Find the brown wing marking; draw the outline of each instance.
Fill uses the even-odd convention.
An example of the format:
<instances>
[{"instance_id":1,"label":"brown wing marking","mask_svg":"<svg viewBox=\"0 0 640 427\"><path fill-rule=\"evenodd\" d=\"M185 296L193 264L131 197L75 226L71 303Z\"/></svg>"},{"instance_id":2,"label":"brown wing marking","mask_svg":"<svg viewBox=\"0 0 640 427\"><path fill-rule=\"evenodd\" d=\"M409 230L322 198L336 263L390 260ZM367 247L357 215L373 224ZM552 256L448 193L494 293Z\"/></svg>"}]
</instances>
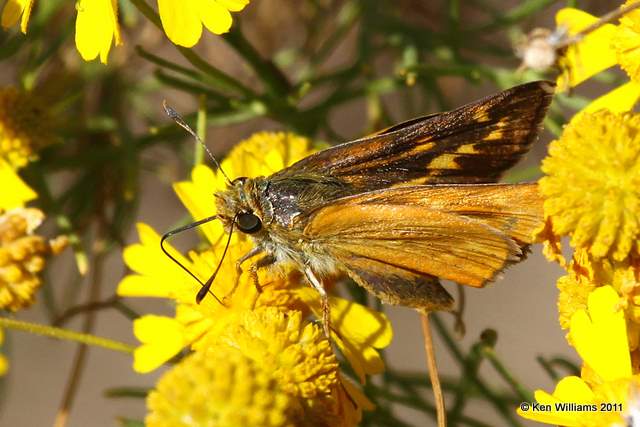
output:
<instances>
[{"instance_id":1,"label":"brown wing marking","mask_svg":"<svg viewBox=\"0 0 640 427\"><path fill-rule=\"evenodd\" d=\"M537 134L553 94L553 82L538 81L521 85L469 104L452 111L419 118L392 127L372 136L330 148L303 159L273 176L274 179L298 176L322 176L336 178L358 191L365 191L401 185L448 183L485 183L497 180L503 171L514 165L529 148Z\"/></svg>"}]
</instances>

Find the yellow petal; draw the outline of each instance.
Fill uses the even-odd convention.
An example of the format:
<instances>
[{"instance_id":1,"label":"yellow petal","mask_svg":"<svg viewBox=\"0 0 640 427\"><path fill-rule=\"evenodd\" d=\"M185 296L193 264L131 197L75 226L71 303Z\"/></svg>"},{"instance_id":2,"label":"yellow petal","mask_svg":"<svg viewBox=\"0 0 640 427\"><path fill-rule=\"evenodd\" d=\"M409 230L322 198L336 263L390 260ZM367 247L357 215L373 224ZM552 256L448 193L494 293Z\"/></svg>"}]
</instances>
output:
<instances>
[{"instance_id":1,"label":"yellow petal","mask_svg":"<svg viewBox=\"0 0 640 427\"><path fill-rule=\"evenodd\" d=\"M134 321L134 334L142 344L134 352L134 362L133 367L136 372L145 373L152 371L177 354L185 346L184 331L184 326L174 319L162 316L146 315Z\"/></svg>"},{"instance_id":2,"label":"yellow petal","mask_svg":"<svg viewBox=\"0 0 640 427\"><path fill-rule=\"evenodd\" d=\"M585 427L585 418L589 417L590 413L556 411L555 404L563 402L568 403L594 403L594 394L587 384L580 377L570 376L562 379L558 384L552 396L541 390L535 391L535 399L541 405L550 405L551 410L536 410L532 405L527 412L518 409L518 414L524 418L550 424L568 426Z\"/></svg>"},{"instance_id":3,"label":"yellow petal","mask_svg":"<svg viewBox=\"0 0 640 427\"><path fill-rule=\"evenodd\" d=\"M75 38L76 46L82 57L86 61L94 60L99 55L102 63L107 63L108 56L113 40L116 44L120 44L120 37L119 28L117 20L117 0L80 0L77 4L77 10L76 31Z\"/></svg>"},{"instance_id":4,"label":"yellow petal","mask_svg":"<svg viewBox=\"0 0 640 427\"><path fill-rule=\"evenodd\" d=\"M150 297L173 298L176 293L174 287L167 283L162 281L158 281L154 278L132 274L123 278L117 287L117 295L125 297Z\"/></svg>"},{"instance_id":5,"label":"yellow petal","mask_svg":"<svg viewBox=\"0 0 640 427\"><path fill-rule=\"evenodd\" d=\"M629 377L632 373L624 314L618 306L620 298L614 289L610 286L604 286L594 290L589 296L588 303L588 313L584 310L579 310L572 316L569 336L571 341L586 364L604 381L612 381Z\"/></svg>"},{"instance_id":6,"label":"yellow petal","mask_svg":"<svg viewBox=\"0 0 640 427\"><path fill-rule=\"evenodd\" d=\"M584 380L576 376L570 376L562 379L557 385L554 391L553 396L559 400L567 402L586 403L592 402L594 399L594 394L590 387L586 384Z\"/></svg>"},{"instance_id":7,"label":"yellow petal","mask_svg":"<svg viewBox=\"0 0 640 427\"><path fill-rule=\"evenodd\" d=\"M158 0L158 7L162 25L167 36L174 44L186 47L191 47L195 45L201 37L202 31L202 26L198 12L198 4L192 0Z\"/></svg>"},{"instance_id":8,"label":"yellow petal","mask_svg":"<svg viewBox=\"0 0 640 427\"><path fill-rule=\"evenodd\" d=\"M580 113L586 112L588 113L592 113L601 109L607 109L613 112L623 113L621 112L631 111L640 97L640 83L633 81L629 81L604 95L594 100L585 107Z\"/></svg>"},{"instance_id":9,"label":"yellow petal","mask_svg":"<svg viewBox=\"0 0 640 427\"><path fill-rule=\"evenodd\" d=\"M219 3L230 11L237 12L242 10L249 2L249 0L217 0L218 4Z\"/></svg>"},{"instance_id":10,"label":"yellow petal","mask_svg":"<svg viewBox=\"0 0 640 427\"><path fill-rule=\"evenodd\" d=\"M215 215L217 211L214 197L214 193L226 187L221 187L214 173L209 167L202 165L197 165L192 171L192 180L179 182L173 186L175 192L196 221L208 217ZM214 220L199 227L211 244L218 243L224 232L222 224L218 220Z\"/></svg>"},{"instance_id":11,"label":"yellow petal","mask_svg":"<svg viewBox=\"0 0 640 427\"><path fill-rule=\"evenodd\" d=\"M16 24L21 16L21 31L26 34L29 19L34 0L8 0L5 5L2 12L1 23L2 27L7 28L11 27Z\"/></svg>"},{"instance_id":12,"label":"yellow petal","mask_svg":"<svg viewBox=\"0 0 640 427\"><path fill-rule=\"evenodd\" d=\"M0 192L0 211L5 210L9 210L14 208L21 207L27 202L36 198L37 194L25 183L20 178L9 164L5 160L0 158L0 184L4 190Z\"/></svg>"},{"instance_id":13,"label":"yellow petal","mask_svg":"<svg viewBox=\"0 0 640 427\"><path fill-rule=\"evenodd\" d=\"M581 41L569 47L560 64L568 70L558 77L558 87L562 89L569 87L574 87L593 76L617 63L616 53L611 47L611 43L616 32L616 25L606 24L585 36ZM556 15L556 23L558 28L566 28L569 35L574 35L599 20L598 18L580 10L571 8L563 8Z\"/></svg>"},{"instance_id":14,"label":"yellow petal","mask_svg":"<svg viewBox=\"0 0 640 427\"><path fill-rule=\"evenodd\" d=\"M364 384L366 376L381 373L384 369L384 363L376 348L381 349L389 345L393 336L391 325L386 315L364 306L338 297L330 297L330 310L332 326L338 333L333 332L333 339L351 365L359 379ZM312 310L317 317L321 316L320 300L315 290L307 287L298 290L298 294L301 298Z\"/></svg>"},{"instance_id":15,"label":"yellow petal","mask_svg":"<svg viewBox=\"0 0 640 427\"><path fill-rule=\"evenodd\" d=\"M192 301L198 287L197 283L190 275L171 260L160 250L160 237L152 228L140 222L137 227L141 243L127 246L122 253L126 265L140 275L128 275L119 283L117 292L120 296L127 296L169 297L181 301ZM198 277L198 269L194 269L192 263L184 257L170 245L165 242L165 247L170 254L194 274Z\"/></svg>"},{"instance_id":16,"label":"yellow petal","mask_svg":"<svg viewBox=\"0 0 640 427\"><path fill-rule=\"evenodd\" d=\"M209 31L215 34L221 34L226 32L230 29L232 22L232 18L228 9L224 7L221 3L215 0L198 0L200 18Z\"/></svg>"}]
</instances>

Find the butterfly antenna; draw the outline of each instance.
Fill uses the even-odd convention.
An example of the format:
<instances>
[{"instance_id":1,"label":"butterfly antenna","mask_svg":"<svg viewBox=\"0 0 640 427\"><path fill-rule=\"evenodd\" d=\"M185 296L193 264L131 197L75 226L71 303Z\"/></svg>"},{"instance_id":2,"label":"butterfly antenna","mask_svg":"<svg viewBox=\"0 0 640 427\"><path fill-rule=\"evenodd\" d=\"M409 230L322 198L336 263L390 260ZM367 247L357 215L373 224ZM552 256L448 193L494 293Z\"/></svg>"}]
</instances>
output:
<instances>
[{"instance_id":1,"label":"butterfly antenna","mask_svg":"<svg viewBox=\"0 0 640 427\"><path fill-rule=\"evenodd\" d=\"M199 291L196 296L196 303L200 304L200 303L204 298L210 291L210 288L221 267L229 247L234 227L238 215L237 213L234 217L230 227L229 234L222 256L213 274L202 287Z\"/></svg>"},{"instance_id":2,"label":"butterfly antenna","mask_svg":"<svg viewBox=\"0 0 640 427\"><path fill-rule=\"evenodd\" d=\"M174 257L169 252L165 247L164 244L167 239L179 233L196 227L219 218L215 215L184 226L165 233L160 240L160 246L165 255L192 277L201 285L201 289L198 294L200 296L201 290L207 288L200 300L205 296L208 291L221 305L224 305L220 299L210 290L212 279L204 283L193 273Z\"/></svg>"},{"instance_id":3,"label":"butterfly antenna","mask_svg":"<svg viewBox=\"0 0 640 427\"><path fill-rule=\"evenodd\" d=\"M204 149L210 158L223 175L230 185L232 182L222 168L220 164L206 145L196 133L176 111L172 107L167 104L166 100L163 100L163 107L167 115L196 139L204 148Z\"/></svg>"}]
</instances>

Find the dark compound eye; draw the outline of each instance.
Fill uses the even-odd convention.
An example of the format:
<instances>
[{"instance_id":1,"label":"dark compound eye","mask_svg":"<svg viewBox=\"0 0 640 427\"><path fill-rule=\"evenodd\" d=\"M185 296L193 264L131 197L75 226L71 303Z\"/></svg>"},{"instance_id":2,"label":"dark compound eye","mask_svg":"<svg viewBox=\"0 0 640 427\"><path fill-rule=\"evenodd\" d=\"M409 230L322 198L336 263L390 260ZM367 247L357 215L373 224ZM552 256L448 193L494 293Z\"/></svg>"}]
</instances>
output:
<instances>
[{"instance_id":1,"label":"dark compound eye","mask_svg":"<svg viewBox=\"0 0 640 427\"><path fill-rule=\"evenodd\" d=\"M258 217L252 213L239 213L237 219L237 225L240 230L245 233L250 234L257 232L262 228L262 223L259 217Z\"/></svg>"}]
</instances>

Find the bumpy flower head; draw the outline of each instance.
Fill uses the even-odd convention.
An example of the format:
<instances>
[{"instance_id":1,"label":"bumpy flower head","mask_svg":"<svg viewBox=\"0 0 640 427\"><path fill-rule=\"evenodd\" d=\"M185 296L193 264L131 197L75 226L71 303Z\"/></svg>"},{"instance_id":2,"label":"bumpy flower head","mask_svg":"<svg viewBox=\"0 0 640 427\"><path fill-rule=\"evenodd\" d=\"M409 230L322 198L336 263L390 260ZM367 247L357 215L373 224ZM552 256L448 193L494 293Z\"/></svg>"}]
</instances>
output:
<instances>
[{"instance_id":1,"label":"bumpy flower head","mask_svg":"<svg viewBox=\"0 0 640 427\"><path fill-rule=\"evenodd\" d=\"M331 390L337 383L337 371L338 365L329 342L324 336L320 328L313 324L303 322L301 313L297 311L282 312L273 307L265 307L252 311L246 311L237 324L231 325L229 329L219 337L219 341L235 348L262 364L271 368L279 379L282 389L292 395L304 398L312 398L330 394Z\"/></svg>"},{"instance_id":2,"label":"bumpy flower head","mask_svg":"<svg viewBox=\"0 0 640 427\"><path fill-rule=\"evenodd\" d=\"M189 427L193 426L220 427L233 427L237 426L262 427L296 426L302 412L296 398L284 392L279 386L277 376L268 366L258 363L231 347L222 346L195 353L182 361L160 379L154 391L149 394L147 401L149 412L145 420L146 427Z\"/></svg>"},{"instance_id":3,"label":"bumpy flower head","mask_svg":"<svg viewBox=\"0 0 640 427\"><path fill-rule=\"evenodd\" d=\"M595 113L580 114L565 129L560 139L551 143L548 157L543 161L542 169L547 175L540 180L540 189L546 200L544 206L545 216L551 223L551 235L541 236L549 241L564 235L570 235L572 247L585 248L594 259L606 257L621 261L632 255L640 254L638 243L640 235L640 219L637 214L640 210L640 115L632 113L612 113L604 109Z\"/></svg>"},{"instance_id":4,"label":"bumpy flower head","mask_svg":"<svg viewBox=\"0 0 640 427\"><path fill-rule=\"evenodd\" d=\"M41 284L39 274L45 266L45 258L50 255L59 253L67 244L65 237L49 241L43 237L33 233L43 220L44 216L42 212L36 209L25 209L19 208L0 215L0 309L15 311L29 306L34 300L34 294Z\"/></svg>"},{"instance_id":5,"label":"bumpy flower head","mask_svg":"<svg viewBox=\"0 0 640 427\"><path fill-rule=\"evenodd\" d=\"M558 301L559 321L562 329L568 329L570 324L570 320L573 314L577 311L586 308L588 295L596 286L589 278L577 272L572 267L568 274L559 278L557 282L557 286L559 291Z\"/></svg>"},{"instance_id":6,"label":"bumpy flower head","mask_svg":"<svg viewBox=\"0 0 640 427\"><path fill-rule=\"evenodd\" d=\"M619 25L612 41L613 47L616 52L618 62L621 66L633 80L640 82L640 10L636 9L621 17ZM637 2L637 0L629 0L622 6L625 7Z\"/></svg>"},{"instance_id":7,"label":"bumpy flower head","mask_svg":"<svg viewBox=\"0 0 640 427\"><path fill-rule=\"evenodd\" d=\"M32 94L23 92L13 87L0 88L0 157L4 158L15 168L21 167L34 158L38 150L54 141L50 115L48 113L45 105Z\"/></svg>"},{"instance_id":8,"label":"bumpy flower head","mask_svg":"<svg viewBox=\"0 0 640 427\"><path fill-rule=\"evenodd\" d=\"M185 426L189 425L218 426L354 426L360 421L360 409L353 406L361 398L348 396L345 391L348 386L341 384L338 375L338 365L329 343L318 326L303 322L301 313L294 311L284 312L271 307L246 312L237 323L215 342L198 350L162 378L147 400L150 412L146 420L147 426Z\"/></svg>"}]
</instances>

